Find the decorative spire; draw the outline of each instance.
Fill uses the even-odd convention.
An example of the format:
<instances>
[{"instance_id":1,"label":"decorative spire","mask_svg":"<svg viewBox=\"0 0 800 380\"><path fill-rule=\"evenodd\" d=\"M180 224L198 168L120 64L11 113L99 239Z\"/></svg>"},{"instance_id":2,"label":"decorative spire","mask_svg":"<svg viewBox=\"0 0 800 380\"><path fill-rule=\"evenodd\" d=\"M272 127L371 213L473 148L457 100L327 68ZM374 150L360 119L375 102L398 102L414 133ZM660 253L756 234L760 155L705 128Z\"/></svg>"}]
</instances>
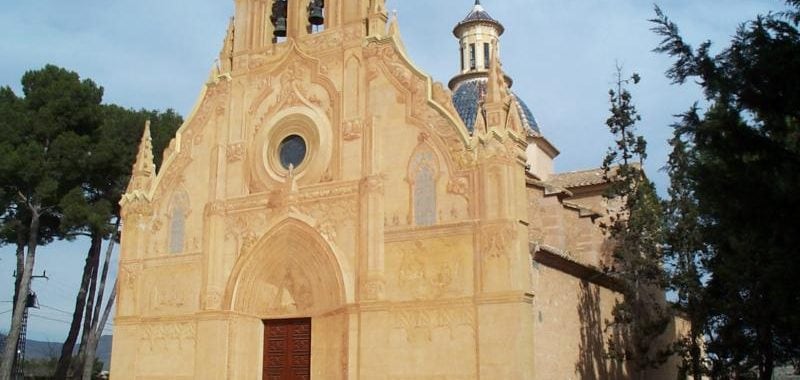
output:
<instances>
[{"instance_id":1,"label":"decorative spire","mask_svg":"<svg viewBox=\"0 0 800 380\"><path fill-rule=\"evenodd\" d=\"M373 0L372 3L372 13L379 14L385 13L385 0Z\"/></svg>"},{"instance_id":2,"label":"decorative spire","mask_svg":"<svg viewBox=\"0 0 800 380\"><path fill-rule=\"evenodd\" d=\"M146 120L143 135L141 139L135 163L134 164L131 179L126 193L131 193L137 191L148 191L152 184L156 174L156 170L154 162L153 150L150 126L150 120Z\"/></svg>"},{"instance_id":3,"label":"decorative spire","mask_svg":"<svg viewBox=\"0 0 800 380\"><path fill-rule=\"evenodd\" d=\"M234 48L235 26L234 18L230 17L229 24L224 41L223 46L220 52L217 68L220 72L217 74L226 73L232 71L233 65Z\"/></svg>"},{"instance_id":4,"label":"decorative spire","mask_svg":"<svg viewBox=\"0 0 800 380\"><path fill-rule=\"evenodd\" d=\"M388 31L388 36L393 37L399 37L399 23L398 14L397 10L393 10L391 19L390 19Z\"/></svg>"},{"instance_id":5,"label":"decorative spire","mask_svg":"<svg viewBox=\"0 0 800 380\"><path fill-rule=\"evenodd\" d=\"M385 0L371 0L370 5L368 19L368 36L383 37L386 32L388 17L385 4Z\"/></svg>"},{"instance_id":6,"label":"decorative spire","mask_svg":"<svg viewBox=\"0 0 800 380\"><path fill-rule=\"evenodd\" d=\"M496 48L493 54L492 54L487 85L486 103L496 103L502 101L502 96L505 84L504 81L504 77L500 68L499 60L497 56Z\"/></svg>"}]
</instances>

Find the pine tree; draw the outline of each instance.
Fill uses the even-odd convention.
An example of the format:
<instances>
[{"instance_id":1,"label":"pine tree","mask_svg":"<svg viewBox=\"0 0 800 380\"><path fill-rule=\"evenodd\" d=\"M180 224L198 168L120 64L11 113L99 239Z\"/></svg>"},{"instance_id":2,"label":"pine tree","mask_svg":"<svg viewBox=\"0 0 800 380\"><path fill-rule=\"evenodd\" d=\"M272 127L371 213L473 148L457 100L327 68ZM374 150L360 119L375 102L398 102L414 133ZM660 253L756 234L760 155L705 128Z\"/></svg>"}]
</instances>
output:
<instances>
[{"instance_id":1,"label":"pine tree","mask_svg":"<svg viewBox=\"0 0 800 380\"><path fill-rule=\"evenodd\" d=\"M49 65L40 70L26 72L22 79L24 98L17 98L9 88L2 91L4 100L0 106L17 117L3 121L3 131L8 133L0 143L0 187L11 201L6 203L4 213L6 223L17 229L18 279L15 291L14 309L6 345L0 358L0 380L9 380L17 342L20 334L22 317L34 268L37 247L51 236L60 214L59 205L64 195L80 187L82 183L81 170L88 157L90 137L99 124L97 111L102 97L102 89L89 80L81 80L77 74L57 67Z\"/></svg>"},{"instance_id":2,"label":"pine tree","mask_svg":"<svg viewBox=\"0 0 800 380\"><path fill-rule=\"evenodd\" d=\"M613 259L607 269L620 283L623 298L615 306L610 327L625 338L621 340L609 339L609 356L632 363L639 378L643 379L647 370L656 367L665 361L667 356L666 348L657 347L657 338L662 335L670 319L666 309L663 290L664 276L662 265L663 222L661 206L653 185L646 177L642 168L646 155L646 142L642 136L636 134L636 123L641 119L632 102L632 96L625 86L638 83L640 78L636 73L629 79L623 79L622 70L618 66L616 88L610 91L611 114L606 123L615 138L615 144L608 152L603 162L604 173L610 184L605 196L609 205L609 221L603 225L614 244Z\"/></svg>"},{"instance_id":3,"label":"pine tree","mask_svg":"<svg viewBox=\"0 0 800 380\"><path fill-rule=\"evenodd\" d=\"M66 378L79 332L83 329L80 360L75 364L75 375L93 371L93 366L84 366L81 362L94 363L96 346L114 299L114 290L108 298L104 296L110 267L109 258L118 237L119 201L129 181L137 146L146 120L152 119L155 150L160 154L182 122L182 118L171 110L164 112L127 109L112 105L101 105L102 89L89 80L81 80L76 73L49 65L42 69L26 73L23 79L24 97L19 97L8 88L0 88L0 152L0 244L17 244L17 278L15 289L15 308L7 345L3 353L0 379L7 379L11 371L25 296L29 291L37 247L58 238L71 240L79 236L89 237L90 243L72 322L55 378ZM101 265L102 242L109 241L104 260Z\"/></svg>"}]
</instances>

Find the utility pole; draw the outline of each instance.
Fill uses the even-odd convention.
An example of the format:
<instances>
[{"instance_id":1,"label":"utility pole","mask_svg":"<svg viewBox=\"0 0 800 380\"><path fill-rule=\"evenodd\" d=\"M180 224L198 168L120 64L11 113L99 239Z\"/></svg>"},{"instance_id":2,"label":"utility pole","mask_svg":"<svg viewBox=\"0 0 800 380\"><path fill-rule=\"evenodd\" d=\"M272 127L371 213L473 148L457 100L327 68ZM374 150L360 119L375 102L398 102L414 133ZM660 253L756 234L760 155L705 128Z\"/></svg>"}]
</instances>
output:
<instances>
[{"instance_id":1,"label":"utility pole","mask_svg":"<svg viewBox=\"0 0 800 380\"><path fill-rule=\"evenodd\" d=\"M23 314L20 335L16 347L16 354L15 356L11 374L13 380L24 380L24 362L27 338L28 308L39 308L36 294L31 290L27 296L25 307ZM42 275L35 275L31 276L31 280L38 278L50 279L46 275L46 271L42 271ZM13 276L16 277L16 271Z\"/></svg>"}]
</instances>

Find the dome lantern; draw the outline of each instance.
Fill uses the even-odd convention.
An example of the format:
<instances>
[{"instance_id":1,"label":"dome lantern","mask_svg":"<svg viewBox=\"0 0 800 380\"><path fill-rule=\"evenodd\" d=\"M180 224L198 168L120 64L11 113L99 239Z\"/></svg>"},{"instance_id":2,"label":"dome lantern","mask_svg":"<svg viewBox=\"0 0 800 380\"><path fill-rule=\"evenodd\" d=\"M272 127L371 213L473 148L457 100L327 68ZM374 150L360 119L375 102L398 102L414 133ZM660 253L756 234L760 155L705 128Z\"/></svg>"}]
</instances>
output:
<instances>
[{"instance_id":1,"label":"dome lantern","mask_svg":"<svg viewBox=\"0 0 800 380\"><path fill-rule=\"evenodd\" d=\"M460 72L450 80L449 87L453 92L453 103L469 132L473 134L481 102L483 102L487 92L487 82L494 65L500 63L499 54L500 48L499 39L505 30L502 24L487 13L480 1L476 0L468 15L454 27L453 34L459 39L460 61ZM499 73L504 77L509 93L512 105L520 116L520 120L528 135L540 135L540 130L537 122L529 107L510 89L513 84L512 79L501 71Z\"/></svg>"}]
</instances>

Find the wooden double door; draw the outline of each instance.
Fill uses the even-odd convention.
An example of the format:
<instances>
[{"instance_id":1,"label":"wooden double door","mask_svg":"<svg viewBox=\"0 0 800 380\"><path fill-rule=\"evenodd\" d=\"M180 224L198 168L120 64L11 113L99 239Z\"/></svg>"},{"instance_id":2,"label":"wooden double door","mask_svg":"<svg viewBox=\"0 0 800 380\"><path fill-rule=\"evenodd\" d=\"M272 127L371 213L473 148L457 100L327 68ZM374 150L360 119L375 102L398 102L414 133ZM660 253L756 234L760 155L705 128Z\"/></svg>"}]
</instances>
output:
<instances>
[{"instance_id":1,"label":"wooden double door","mask_svg":"<svg viewBox=\"0 0 800 380\"><path fill-rule=\"evenodd\" d=\"M263 369L263 380L310 380L311 348L311 318L298 318L300 319L264 320L264 346Z\"/></svg>"}]
</instances>

